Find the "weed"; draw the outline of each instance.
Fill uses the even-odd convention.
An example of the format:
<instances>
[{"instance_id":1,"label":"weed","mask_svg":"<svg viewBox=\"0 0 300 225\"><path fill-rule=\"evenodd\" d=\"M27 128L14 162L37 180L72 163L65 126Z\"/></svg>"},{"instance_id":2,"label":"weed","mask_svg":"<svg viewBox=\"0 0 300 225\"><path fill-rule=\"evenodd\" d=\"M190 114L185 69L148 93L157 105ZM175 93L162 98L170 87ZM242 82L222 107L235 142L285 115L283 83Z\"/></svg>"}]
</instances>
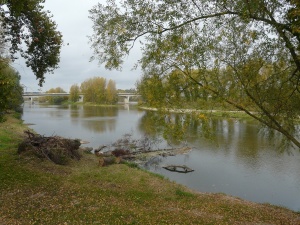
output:
<instances>
[{"instance_id":1,"label":"weed","mask_svg":"<svg viewBox=\"0 0 300 225\"><path fill-rule=\"evenodd\" d=\"M153 176L163 180L169 180L163 176L163 175L155 173L148 171L147 172Z\"/></svg>"},{"instance_id":2,"label":"weed","mask_svg":"<svg viewBox=\"0 0 300 225\"><path fill-rule=\"evenodd\" d=\"M177 196L184 197L194 197L194 194L189 192L184 191L180 189L176 189L175 192Z\"/></svg>"},{"instance_id":3,"label":"weed","mask_svg":"<svg viewBox=\"0 0 300 225\"><path fill-rule=\"evenodd\" d=\"M124 164L131 168L135 168L139 169L139 165L138 164L134 162L130 162L126 161Z\"/></svg>"}]
</instances>

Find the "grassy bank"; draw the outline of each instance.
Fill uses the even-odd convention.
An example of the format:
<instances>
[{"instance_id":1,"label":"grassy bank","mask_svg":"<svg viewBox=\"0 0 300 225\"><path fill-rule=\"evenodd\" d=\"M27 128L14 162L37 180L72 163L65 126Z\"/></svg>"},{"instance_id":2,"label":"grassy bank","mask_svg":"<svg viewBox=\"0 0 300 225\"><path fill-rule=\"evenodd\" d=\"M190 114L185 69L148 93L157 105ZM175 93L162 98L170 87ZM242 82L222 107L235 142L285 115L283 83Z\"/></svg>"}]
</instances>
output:
<instances>
[{"instance_id":1,"label":"grassy bank","mask_svg":"<svg viewBox=\"0 0 300 225\"><path fill-rule=\"evenodd\" d=\"M17 119L11 116L5 122L0 124L0 224L111 224L300 224L300 214L283 208L262 204L253 203L221 194L196 193L161 177L127 165L119 164L103 167L98 166L97 158L93 155L87 154L78 162L74 161L70 165L64 166L55 165L47 161L28 155L17 156L17 144L22 139L23 131L26 127Z\"/></svg>"}]
</instances>

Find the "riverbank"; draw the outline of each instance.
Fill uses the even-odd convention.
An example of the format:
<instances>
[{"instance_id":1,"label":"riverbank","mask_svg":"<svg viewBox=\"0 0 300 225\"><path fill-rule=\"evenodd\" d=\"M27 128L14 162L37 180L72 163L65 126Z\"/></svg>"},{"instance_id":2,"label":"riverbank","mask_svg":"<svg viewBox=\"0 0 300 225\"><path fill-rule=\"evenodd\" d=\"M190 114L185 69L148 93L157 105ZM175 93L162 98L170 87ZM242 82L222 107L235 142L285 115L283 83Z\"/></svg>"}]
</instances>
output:
<instances>
[{"instance_id":1,"label":"riverbank","mask_svg":"<svg viewBox=\"0 0 300 225\"><path fill-rule=\"evenodd\" d=\"M154 111L158 111L160 110L166 112L173 113L192 114L196 114L204 116L208 115L211 117L217 117L230 118L249 119L253 119L253 118L242 111L236 111L216 110L209 110L189 109L179 109L181 108L176 109L170 108L160 109L152 107L141 106L138 108L145 110Z\"/></svg>"},{"instance_id":2,"label":"riverbank","mask_svg":"<svg viewBox=\"0 0 300 225\"><path fill-rule=\"evenodd\" d=\"M10 115L5 123L0 123L0 224L300 224L300 214L287 209L266 204L258 204L221 194L200 193L189 190L182 186L169 181L160 176L123 164L117 164L106 167L99 167L97 158L91 154L87 154L79 161L75 161L66 166L60 166L52 163L29 155L21 156L16 155L18 143L22 140L23 132L28 128L17 119Z\"/></svg>"}]
</instances>

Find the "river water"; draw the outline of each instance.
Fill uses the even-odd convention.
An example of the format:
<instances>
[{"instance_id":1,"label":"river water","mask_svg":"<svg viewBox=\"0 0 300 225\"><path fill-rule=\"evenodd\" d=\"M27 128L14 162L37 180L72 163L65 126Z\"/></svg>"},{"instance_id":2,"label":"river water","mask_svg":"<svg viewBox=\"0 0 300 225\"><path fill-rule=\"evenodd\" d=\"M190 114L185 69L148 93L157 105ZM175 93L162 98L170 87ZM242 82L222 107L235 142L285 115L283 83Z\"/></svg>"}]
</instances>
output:
<instances>
[{"instance_id":1,"label":"river water","mask_svg":"<svg viewBox=\"0 0 300 225\"><path fill-rule=\"evenodd\" d=\"M155 163L145 167L150 171L160 174L175 182L185 185L194 190L205 192L223 193L256 202L273 204L283 206L296 211L300 211L300 152L296 148L289 151L282 151L275 142L264 135L256 122L244 120L228 119L219 119L213 121L215 129L214 136L206 139L201 133L195 121L186 135L186 144L192 148L191 152L181 155L155 158ZM61 106L32 104L25 102L22 119L32 127L38 133L46 136L57 135L69 138L77 138L90 142L84 146L96 148L102 145L108 145L114 142L125 134L130 134L137 139L143 137L145 133L155 132L157 125L152 112L141 110L133 106L106 107L86 106ZM196 171L189 173L176 173L165 170L161 166L170 164L186 165ZM168 143L163 140L163 144Z\"/></svg>"}]
</instances>

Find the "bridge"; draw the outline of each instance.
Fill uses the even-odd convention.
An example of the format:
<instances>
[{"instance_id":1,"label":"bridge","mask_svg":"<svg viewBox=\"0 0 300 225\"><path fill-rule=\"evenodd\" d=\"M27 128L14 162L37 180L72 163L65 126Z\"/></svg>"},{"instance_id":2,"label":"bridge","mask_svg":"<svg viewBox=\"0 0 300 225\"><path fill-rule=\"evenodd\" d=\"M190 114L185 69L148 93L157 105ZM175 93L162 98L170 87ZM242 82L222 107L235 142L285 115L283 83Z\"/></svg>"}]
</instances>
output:
<instances>
[{"instance_id":1,"label":"bridge","mask_svg":"<svg viewBox=\"0 0 300 225\"><path fill-rule=\"evenodd\" d=\"M29 98L32 103L34 98L44 97L48 96L47 97L63 96L67 96L67 97L71 94L69 93L54 93L36 92L24 92L22 96L24 97L22 98ZM139 94L129 93L118 93L119 98L120 97L124 97L124 104L129 104L130 100L130 97L137 97L141 96ZM84 96L84 94L79 94L79 102L83 102Z\"/></svg>"},{"instance_id":2,"label":"bridge","mask_svg":"<svg viewBox=\"0 0 300 225\"><path fill-rule=\"evenodd\" d=\"M139 97L142 95L131 93L118 93L118 97L124 97L124 103L127 104L130 102L130 97Z\"/></svg>"}]
</instances>

